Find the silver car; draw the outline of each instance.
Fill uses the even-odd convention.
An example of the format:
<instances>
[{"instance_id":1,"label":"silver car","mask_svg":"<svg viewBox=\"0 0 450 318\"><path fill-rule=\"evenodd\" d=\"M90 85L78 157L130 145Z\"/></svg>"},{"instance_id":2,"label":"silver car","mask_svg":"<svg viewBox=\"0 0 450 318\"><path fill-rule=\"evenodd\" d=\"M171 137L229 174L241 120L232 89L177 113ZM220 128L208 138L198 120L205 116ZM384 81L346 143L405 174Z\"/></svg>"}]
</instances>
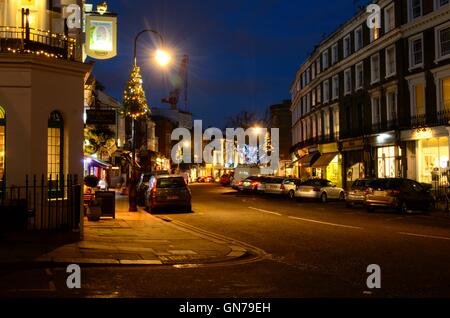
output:
<instances>
[{"instance_id":1,"label":"silver car","mask_svg":"<svg viewBox=\"0 0 450 318\"><path fill-rule=\"evenodd\" d=\"M295 192L296 190L301 184L302 183L300 179L294 178L288 178L283 181L282 189L283 187L283 194L288 195L289 198L291 199L295 199Z\"/></svg>"},{"instance_id":2,"label":"silver car","mask_svg":"<svg viewBox=\"0 0 450 318\"><path fill-rule=\"evenodd\" d=\"M338 187L329 180L321 179L315 179L304 182L300 185L297 189L295 193L295 197L301 199L318 199L325 204L328 200L333 199L339 200L341 201L345 200L345 192L342 188Z\"/></svg>"},{"instance_id":3,"label":"silver car","mask_svg":"<svg viewBox=\"0 0 450 318\"><path fill-rule=\"evenodd\" d=\"M284 185L283 187L284 178L276 177L270 177L272 178L268 178L265 183L265 188L264 192L267 194L276 194L280 195L284 193Z\"/></svg>"}]
</instances>

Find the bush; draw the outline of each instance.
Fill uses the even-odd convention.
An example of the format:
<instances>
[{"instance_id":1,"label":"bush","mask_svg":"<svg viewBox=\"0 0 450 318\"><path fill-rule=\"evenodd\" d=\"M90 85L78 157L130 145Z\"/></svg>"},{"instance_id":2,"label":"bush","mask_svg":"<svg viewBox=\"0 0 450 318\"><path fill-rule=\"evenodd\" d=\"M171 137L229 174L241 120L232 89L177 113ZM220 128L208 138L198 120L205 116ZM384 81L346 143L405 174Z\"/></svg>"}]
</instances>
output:
<instances>
[{"instance_id":1,"label":"bush","mask_svg":"<svg viewBox=\"0 0 450 318\"><path fill-rule=\"evenodd\" d=\"M89 187L93 188L97 187L100 180L95 176L91 175L92 176L86 176L84 179L84 184Z\"/></svg>"}]
</instances>

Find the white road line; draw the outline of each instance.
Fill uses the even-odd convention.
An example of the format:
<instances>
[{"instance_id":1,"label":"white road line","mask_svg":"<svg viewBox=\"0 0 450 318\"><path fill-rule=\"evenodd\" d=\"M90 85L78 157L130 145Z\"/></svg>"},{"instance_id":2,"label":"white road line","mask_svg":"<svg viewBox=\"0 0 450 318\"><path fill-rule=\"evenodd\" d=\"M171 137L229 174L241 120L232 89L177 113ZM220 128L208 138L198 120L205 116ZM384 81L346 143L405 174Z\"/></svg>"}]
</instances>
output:
<instances>
[{"instance_id":1,"label":"white road line","mask_svg":"<svg viewBox=\"0 0 450 318\"><path fill-rule=\"evenodd\" d=\"M319 221L310 219L307 219L295 217L289 216L290 219L299 220L301 221L313 223L325 225L337 227L339 227L351 229L356 229L360 230L364 228L353 226L345 225L332 223Z\"/></svg>"},{"instance_id":2,"label":"white road line","mask_svg":"<svg viewBox=\"0 0 450 318\"><path fill-rule=\"evenodd\" d=\"M282 216L282 214L270 211L260 209L252 207L249 207L247 208L253 210L258 211L264 213L280 216Z\"/></svg>"},{"instance_id":3,"label":"white road line","mask_svg":"<svg viewBox=\"0 0 450 318\"><path fill-rule=\"evenodd\" d=\"M400 232L398 232L398 234L403 235L416 237L427 238L433 239L446 240L450 241L450 237L435 236L429 235L424 235L412 233Z\"/></svg>"}]
</instances>

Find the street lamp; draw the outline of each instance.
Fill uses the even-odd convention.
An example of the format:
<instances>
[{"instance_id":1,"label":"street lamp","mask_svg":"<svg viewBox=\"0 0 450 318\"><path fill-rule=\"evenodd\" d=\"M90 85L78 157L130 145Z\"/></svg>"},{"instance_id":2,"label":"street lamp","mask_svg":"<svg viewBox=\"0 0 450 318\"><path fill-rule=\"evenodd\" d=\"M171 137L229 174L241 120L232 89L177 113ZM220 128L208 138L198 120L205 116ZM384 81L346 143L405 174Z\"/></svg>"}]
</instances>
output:
<instances>
[{"instance_id":1,"label":"street lamp","mask_svg":"<svg viewBox=\"0 0 450 318\"><path fill-rule=\"evenodd\" d=\"M129 186L129 212L137 212L137 192L136 157L136 121L149 115L150 111L145 95L140 69L137 65L137 44L140 37L145 33L151 33L157 35L160 40L161 47L157 50L155 57L158 64L163 67L168 65L171 59L170 54L163 49L164 45L164 40L161 34L155 30L151 29L145 29L137 34L134 40L133 68L131 73L130 78L124 93L124 101L123 105L124 109L124 114L126 117L131 118L132 124L132 165L131 178Z\"/></svg>"}]
</instances>

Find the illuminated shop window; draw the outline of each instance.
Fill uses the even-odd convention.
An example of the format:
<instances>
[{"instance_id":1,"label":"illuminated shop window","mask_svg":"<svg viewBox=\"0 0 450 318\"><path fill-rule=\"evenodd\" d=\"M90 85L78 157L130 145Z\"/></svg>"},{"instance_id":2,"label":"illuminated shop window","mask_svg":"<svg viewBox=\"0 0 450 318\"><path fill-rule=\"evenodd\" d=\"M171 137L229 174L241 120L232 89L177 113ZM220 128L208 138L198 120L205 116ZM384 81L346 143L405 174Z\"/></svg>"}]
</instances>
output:
<instances>
[{"instance_id":1,"label":"illuminated shop window","mask_svg":"<svg viewBox=\"0 0 450 318\"><path fill-rule=\"evenodd\" d=\"M51 197L58 196L62 195L62 190L61 186L63 183L64 170L63 167L63 158L64 151L63 142L64 138L63 134L64 128L64 124L62 116L59 112L52 112L49 118L48 125L48 167L47 171L49 184L49 194Z\"/></svg>"}]
</instances>

